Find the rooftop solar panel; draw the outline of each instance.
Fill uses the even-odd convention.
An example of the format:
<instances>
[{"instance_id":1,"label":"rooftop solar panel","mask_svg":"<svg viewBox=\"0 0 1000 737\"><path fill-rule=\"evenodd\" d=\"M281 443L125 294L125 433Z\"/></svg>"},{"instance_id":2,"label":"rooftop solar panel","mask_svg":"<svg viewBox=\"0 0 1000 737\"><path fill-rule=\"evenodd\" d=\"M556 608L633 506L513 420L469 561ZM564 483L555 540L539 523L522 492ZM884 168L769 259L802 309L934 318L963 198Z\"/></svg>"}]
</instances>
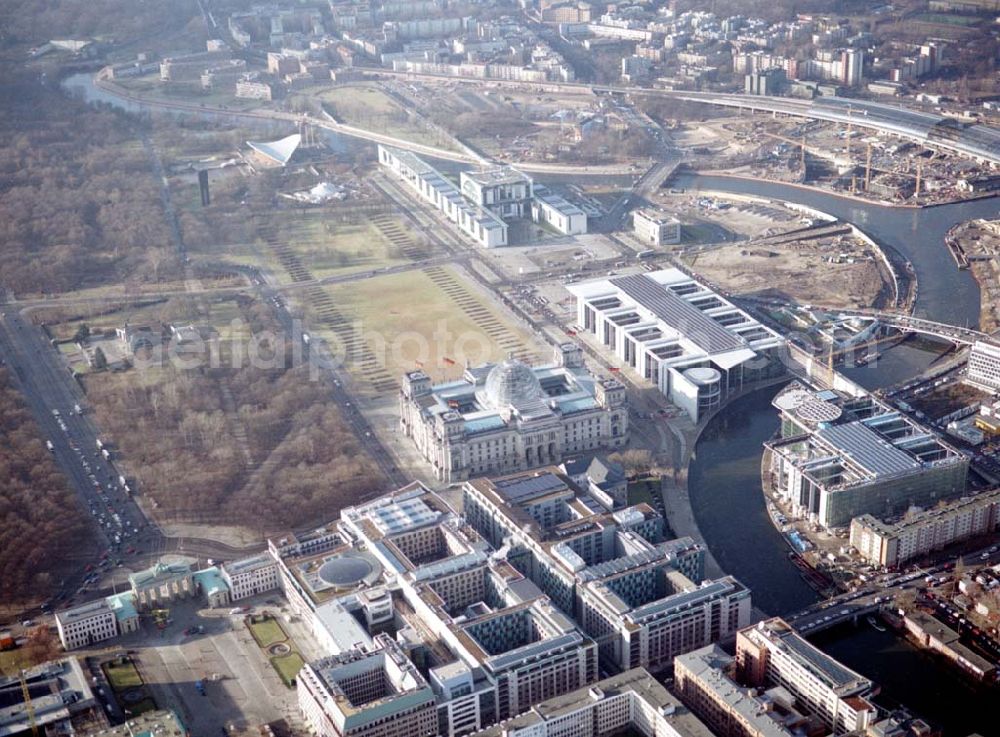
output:
<instances>
[{"instance_id":1,"label":"rooftop solar panel","mask_svg":"<svg viewBox=\"0 0 1000 737\"><path fill-rule=\"evenodd\" d=\"M509 501L515 503L521 503L552 492L567 488L566 484L556 475L548 473L538 475L522 476L498 481L493 484L499 493Z\"/></svg>"},{"instance_id":2,"label":"rooftop solar panel","mask_svg":"<svg viewBox=\"0 0 1000 737\"><path fill-rule=\"evenodd\" d=\"M745 347L745 342L684 299L644 274L638 274L619 277L611 280L612 284L620 289L632 299L679 332L709 354L734 350Z\"/></svg>"},{"instance_id":3,"label":"rooftop solar panel","mask_svg":"<svg viewBox=\"0 0 1000 737\"><path fill-rule=\"evenodd\" d=\"M812 666L812 670L825 678L831 686L845 686L858 681L858 675L818 649L793 632L789 632L782 637L782 641L796 657Z\"/></svg>"},{"instance_id":4,"label":"rooftop solar panel","mask_svg":"<svg viewBox=\"0 0 1000 737\"><path fill-rule=\"evenodd\" d=\"M889 475L919 468L921 464L908 454L887 441L883 437L859 421L821 428L816 435L833 446L845 456L875 475Z\"/></svg>"}]
</instances>

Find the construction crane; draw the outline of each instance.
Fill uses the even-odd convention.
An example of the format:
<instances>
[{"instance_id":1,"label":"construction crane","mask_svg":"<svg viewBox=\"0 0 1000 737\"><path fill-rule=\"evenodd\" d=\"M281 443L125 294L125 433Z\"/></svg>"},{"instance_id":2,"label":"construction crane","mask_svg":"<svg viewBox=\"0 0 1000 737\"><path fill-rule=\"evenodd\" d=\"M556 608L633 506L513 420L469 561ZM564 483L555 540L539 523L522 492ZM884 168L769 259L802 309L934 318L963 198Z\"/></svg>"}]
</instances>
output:
<instances>
[{"instance_id":1,"label":"construction crane","mask_svg":"<svg viewBox=\"0 0 1000 737\"><path fill-rule=\"evenodd\" d=\"M852 107L849 103L847 112L848 116L848 120L845 138L846 138L846 154L849 164L851 159L851 142L853 130L852 125L852 120L851 116L853 111Z\"/></svg>"},{"instance_id":2,"label":"construction crane","mask_svg":"<svg viewBox=\"0 0 1000 737\"><path fill-rule=\"evenodd\" d=\"M872 147L871 142L867 146L865 173L865 187L864 185L865 192L869 190L871 179Z\"/></svg>"},{"instance_id":3,"label":"construction crane","mask_svg":"<svg viewBox=\"0 0 1000 737\"><path fill-rule=\"evenodd\" d=\"M30 726L33 737L37 737L39 733L35 712L27 681L25 677L25 671L22 669L19 674L25 708L27 712Z\"/></svg>"},{"instance_id":4,"label":"construction crane","mask_svg":"<svg viewBox=\"0 0 1000 737\"><path fill-rule=\"evenodd\" d=\"M764 132L764 135L779 140L792 146L800 148L800 162L803 167L805 166L805 155L808 147L806 141L806 136L803 134L800 141L777 134L768 132ZM820 147L815 147L818 151Z\"/></svg>"}]
</instances>

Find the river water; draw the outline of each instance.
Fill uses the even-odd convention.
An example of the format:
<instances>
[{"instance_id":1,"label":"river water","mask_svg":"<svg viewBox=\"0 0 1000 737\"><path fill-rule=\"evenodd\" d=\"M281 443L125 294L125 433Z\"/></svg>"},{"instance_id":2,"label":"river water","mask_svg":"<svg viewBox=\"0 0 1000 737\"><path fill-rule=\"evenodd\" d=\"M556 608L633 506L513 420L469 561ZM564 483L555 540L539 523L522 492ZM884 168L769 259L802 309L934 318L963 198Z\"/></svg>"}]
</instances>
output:
<instances>
[{"instance_id":1,"label":"river water","mask_svg":"<svg viewBox=\"0 0 1000 737\"><path fill-rule=\"evenodd\" d=\"M779 388L773 387L740 398L708 424L697 445L689 476L689 493L695 517L706 542L723 569L751 587L756 605L769 614L787 614L818 600L786 556L789 548L766 514L760 479L762 443L778 429L778 415L769 402ZM999 216L1000 200L994 199L923 209L888 208L780 184L723 177L685 175L672 182L676 187L751 195L800 203L854 223L879 243L886 244L911 261L920 284L915 312L930 319L961 325L977 326L980 302L979 287L969 273L957 269L942 239L953 224L974 218ZM864 623L859 627L848 625L821 636L816 643L853 668L882 684L881 704L891 706L902 703L943 727L947 737L959 737L975 730L985 735L1000 734L998 719L987 717L982 696L948 668L889 633L879 633ZM890 350L871 365L844 371L855 381L871 389L896 383L922 371L947 347L912 339Z\"/></svg>"}]
</instances>

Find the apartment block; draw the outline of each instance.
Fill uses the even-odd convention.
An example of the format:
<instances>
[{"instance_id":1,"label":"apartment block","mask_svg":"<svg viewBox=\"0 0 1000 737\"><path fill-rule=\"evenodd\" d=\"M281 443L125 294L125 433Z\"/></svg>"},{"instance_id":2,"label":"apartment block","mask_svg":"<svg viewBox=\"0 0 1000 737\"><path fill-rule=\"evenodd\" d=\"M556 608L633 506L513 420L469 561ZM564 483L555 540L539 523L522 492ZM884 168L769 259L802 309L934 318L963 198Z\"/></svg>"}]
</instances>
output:
<instances>
[{"instance_id":1,"label":"apartment block","mask_svg":"<svg viewBox=\"0 0 1000 737\"><path fill-rule=\"evenodd\" d=\"M878 711L866 698L878 692L875 683L846 667L802 638L782 619L774 618L759 623L738 633L736 641L736 664L738 677L745 685L758 688L779 686L787 690L807 713L820 719L827 728L836 734L865 730L877 717Z\"/></svg>"},{"instance_id":2,"label":"apartment block","mask_svg":"<svg viewBox=\"0 0 1000 737\"><path fill-rule=\"evenodd\" d=\"M908 561L966 539L995 531L1000 525L1000 488L962 499L909 516L895 523L883 522L871 515L862 515L853 519L850 526L850 543L866 561L874 565L886 568L896 568Z\"/></svg>"}]
</instances>

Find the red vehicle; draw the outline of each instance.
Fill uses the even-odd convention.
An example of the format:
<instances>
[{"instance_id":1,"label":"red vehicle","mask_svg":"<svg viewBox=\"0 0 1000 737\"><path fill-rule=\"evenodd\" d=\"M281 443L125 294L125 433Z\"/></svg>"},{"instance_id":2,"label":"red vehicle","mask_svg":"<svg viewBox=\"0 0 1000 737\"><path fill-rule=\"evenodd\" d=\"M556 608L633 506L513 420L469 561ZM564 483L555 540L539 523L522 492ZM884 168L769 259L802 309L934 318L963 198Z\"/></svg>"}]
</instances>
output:
<instances>
[{"instance_id":1,"label":"red vehicle","mask_svg":"<svg viewBox=\"0 0 1000 737\"><path fill-rule=\"evenodd\" d=\"M85 572L89 573L93 571L94 570L94 566L92 564L88 564L85 568Z\"/></svg>"}]
</instances>

